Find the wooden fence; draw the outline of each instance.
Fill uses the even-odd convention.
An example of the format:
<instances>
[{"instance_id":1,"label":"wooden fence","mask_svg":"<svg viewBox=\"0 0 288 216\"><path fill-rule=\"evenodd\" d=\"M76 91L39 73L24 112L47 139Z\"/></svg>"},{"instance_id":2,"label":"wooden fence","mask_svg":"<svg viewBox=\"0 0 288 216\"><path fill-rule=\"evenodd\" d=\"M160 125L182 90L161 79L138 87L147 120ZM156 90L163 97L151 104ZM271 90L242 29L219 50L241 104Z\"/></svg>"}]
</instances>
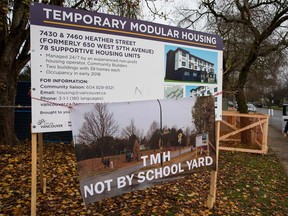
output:
<instances>
[{"instance_id":1,"label":"wooden fence","mask_svg":"<svg viewBox=\"0 0 288 216\"><path fill-rule=\"evenodd\" d=\"M268 150L267 142L268 138L268 127L269 115L257 113L245 114L241 114L235 111L223 111L222 116L222 120L220 126L220 135L219 139L220 143L219 149L222 150L238 151L245 152L255 153L266 154ZM241 143L241 132L245 131L249 131L249 135L252 142L249 144ZM241 128L240 123L240 119L244 118L249 118L249 124Z\"/></svg>"}]
</instances>

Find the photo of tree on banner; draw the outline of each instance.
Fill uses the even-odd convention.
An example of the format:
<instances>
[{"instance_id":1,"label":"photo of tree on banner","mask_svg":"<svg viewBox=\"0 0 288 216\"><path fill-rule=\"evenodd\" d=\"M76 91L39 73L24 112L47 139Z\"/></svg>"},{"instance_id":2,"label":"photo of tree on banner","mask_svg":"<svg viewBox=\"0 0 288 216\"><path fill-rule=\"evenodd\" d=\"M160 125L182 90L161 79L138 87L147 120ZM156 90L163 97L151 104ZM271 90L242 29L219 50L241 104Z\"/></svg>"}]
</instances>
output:
<instances>
[{"instance_id":1,"label":"photo of tree on banner","mask_svg":"<svg viewBox=\"0 0 288 216\"><path fill-rule=\"evenodd\" d=\"M86 204L117 195L172 180L196 172L215 169L215 127L214 98L206 96L189 98L137 101L113 103L104 103L75 105L71 111L72 129L80 181L80 188L83 199ZM196 137L202 134L207 134L208 141L201 148L196 146Z\"/></svg>"}]
</instances>

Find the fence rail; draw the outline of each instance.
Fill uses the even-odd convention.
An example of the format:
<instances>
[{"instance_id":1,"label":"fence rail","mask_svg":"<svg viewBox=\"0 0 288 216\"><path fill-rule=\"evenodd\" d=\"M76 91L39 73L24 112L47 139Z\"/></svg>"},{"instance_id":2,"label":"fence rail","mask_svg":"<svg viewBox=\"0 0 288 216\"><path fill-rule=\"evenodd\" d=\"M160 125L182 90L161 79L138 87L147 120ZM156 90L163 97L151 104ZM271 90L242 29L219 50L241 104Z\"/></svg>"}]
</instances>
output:
<instances>
[{"instance_id":1,"label":"fence rail","mask_svg":"<svg viewBox=\"0 0 288 216\"><path fill-rule=\"evenodd\" d=\"M268 141L268 127L269 115L257 113L247 114L242 114L238 112L234 111L223 111L222 116L222 120L220 126L220 135L219 139L220 143L219 149L222 150L238 151L245 152L255 153L266 154L268 150L267 139ZM241 135L244 131L248 131L249 137L252 142L249 144L241 143ZM242 118L248 118L249 124L242 127L240 123Z\"/></svg>"}]
</instances>

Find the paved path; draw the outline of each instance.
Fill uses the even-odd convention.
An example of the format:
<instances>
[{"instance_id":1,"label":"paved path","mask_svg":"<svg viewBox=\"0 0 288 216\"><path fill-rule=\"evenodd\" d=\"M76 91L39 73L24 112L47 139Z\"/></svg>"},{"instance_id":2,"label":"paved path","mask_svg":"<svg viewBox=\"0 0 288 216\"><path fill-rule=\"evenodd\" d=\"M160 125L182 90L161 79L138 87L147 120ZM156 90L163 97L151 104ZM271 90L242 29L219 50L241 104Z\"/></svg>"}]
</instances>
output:
<instances>
[{"instance_id":1,"label":"paved path","mask_svg":"<svg viewBox=\"0 0 288 216\"><path fill-rule=\"evenodd\" d=\"M282 132L270 125L269 124L268 141L268 146L277 156L282 164L287 175L288 177L288 135L285 137L283 137Z\"/></svg>"}]
</instances>

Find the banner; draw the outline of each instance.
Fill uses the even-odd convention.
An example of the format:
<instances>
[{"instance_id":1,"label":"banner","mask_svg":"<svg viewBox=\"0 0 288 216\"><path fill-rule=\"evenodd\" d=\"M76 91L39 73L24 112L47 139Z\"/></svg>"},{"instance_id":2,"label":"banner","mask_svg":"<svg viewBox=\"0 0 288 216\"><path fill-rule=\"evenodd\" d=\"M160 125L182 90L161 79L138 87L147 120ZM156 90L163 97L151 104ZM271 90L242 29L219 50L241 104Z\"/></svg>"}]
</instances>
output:
<instances>
[{"instance_id":1,"label":"banner","mask_svg":"<svg viewBox=\"0 0 288 216\"><path fill-rule=\"evenodd\" d=\"M193 97L176 99L148 100L113 103L103 103L76 105L71 111L72 129L80 181L80 188L83 199L86 204L135 190L151 186L185 176L193 172L207 170L215 170L216 159L215 130L215 118L214 97ZM199 135L201 136L201 145L197 144Z\"/></svg>"}]
</instances>

